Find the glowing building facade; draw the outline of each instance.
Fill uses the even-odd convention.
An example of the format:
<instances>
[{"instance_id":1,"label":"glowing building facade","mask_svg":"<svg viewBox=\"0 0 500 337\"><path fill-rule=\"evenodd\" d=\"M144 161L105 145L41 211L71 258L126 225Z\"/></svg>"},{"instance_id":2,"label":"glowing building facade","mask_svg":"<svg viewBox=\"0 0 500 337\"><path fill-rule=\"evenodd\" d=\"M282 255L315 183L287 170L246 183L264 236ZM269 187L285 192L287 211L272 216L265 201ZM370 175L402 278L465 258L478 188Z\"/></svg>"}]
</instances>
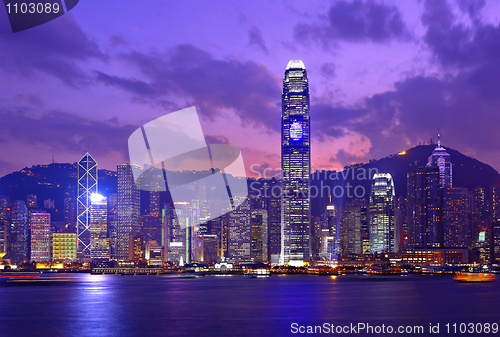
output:
<instances>
[{"instance_id":1,"label":"glowing building facade","mask_svg":"<svg viewBox=\"0 0 500 337\"><path fill-rule=\"evenodd\" d=\"M90 251L91 245L90 240L90 217L91 195L97 193L98 183L98 164L91 155L87 152L78 163L77 208L77 253L80 260L88 261L90 258Z\"/></svg>"},{"instance_id":2,"label":"glowing building facade","mask_svg":"<svg viewBox=\"0 0 500 337\"><path fill-rule=\"evenodd\" d=\"M90 212L91 228L91 260L94 262L100 262L109 260L110 256L110 249L108 237L108 224L107 213L108 211L107 198L97 194L91 195L91 208Z\"/></svg>"},{"instance_id":3,"label":"glowing building facade","mask_svg":"<svg viewBox=\"0 0 500 337\"><path fill-rule=\"evenodd\" d=\"M370 209L370 253L374 254L388 252L394 252L395 244L395 217L394 208L395 190L392 176L388 173L378 173L373 176L371 190L369 205Z\"/></svg>"},{"instance_id":4,"label":"glowing building facade","mask_svg":"<svg viewBox=\"0 0 500 337\"><path fill-rule=\"evenodd\" d=\"M60 262L74 262L77 258L77 233L54 233L52 236L52 260Z\"/></svg>"},{"instance_id":5,"label":"glowing building facade","mask_svg":"<svg viewBox=\"0 0 500 337\"><path fill-rule=\"evenodd\" d=\"M49 261L51 259L50 248L51 243L50 232L50 213L38 213L32 212L29 217L29 221L31 236L31 256L30 260L37 262Z\"/></svg>"},{"instance_id":6,"label":"glowing building facade","mask_svg":"<svg viewBox=\"0 0 500 337\"><path fill-rule=\"evenodd\" d=\"M309 194L310 180L310 100L308 79L306 70L303 61L291 60L286 67L283 81L282 102L281 149L282 171L282 190L281 245L280 264L301 265L309 262L310 256L310 198Z\"/></svg>"},{"instance_id":7,"label":"glowing building facade","mask_svg":"<svg viewBox=\"0 0 500 337\"><path fill-rule=\"evenodd\" d=\"M129 257L129 250L130 236L131 234L140 232L140 193L134 181L134 177L139 175L134 173L135 170L140 171L140 169L137 165L121 164L117 168L118 182L117 205L117 217L118 221L117 230L117 260L127 261Z\"/></svg>"}]
</instances>

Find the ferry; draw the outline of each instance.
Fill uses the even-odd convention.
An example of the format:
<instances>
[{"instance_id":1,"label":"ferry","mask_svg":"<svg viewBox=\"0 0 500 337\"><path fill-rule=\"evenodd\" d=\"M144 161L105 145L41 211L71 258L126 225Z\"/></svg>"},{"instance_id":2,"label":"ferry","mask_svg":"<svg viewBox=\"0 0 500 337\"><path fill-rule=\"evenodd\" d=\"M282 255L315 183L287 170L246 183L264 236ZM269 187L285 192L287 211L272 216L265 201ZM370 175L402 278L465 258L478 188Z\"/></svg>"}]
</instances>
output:
<instances>
[{"instance_id":1,"label":"ferry","mask_svg":"<svg viewBox=\"0 0 500 337\"><path fill-rule=\"evenodd\" d=\"M458 272L453 278L454 280L462 282L476 283L483 282L491 282L495 280L496 278L492 273L478 272Z\"/></svg>"},{"instance_id":2,"label":"ferry","mask_svg":"<svg viewBox=\"0 0 500 337\"><path fill-rule=\"evenodd\" d=\"M256 278L267 277L271 276L270 270L266 268L258 268L254 269L250 269L243 275L246 275L252 278Z\"/></svg>"}]
</instances>

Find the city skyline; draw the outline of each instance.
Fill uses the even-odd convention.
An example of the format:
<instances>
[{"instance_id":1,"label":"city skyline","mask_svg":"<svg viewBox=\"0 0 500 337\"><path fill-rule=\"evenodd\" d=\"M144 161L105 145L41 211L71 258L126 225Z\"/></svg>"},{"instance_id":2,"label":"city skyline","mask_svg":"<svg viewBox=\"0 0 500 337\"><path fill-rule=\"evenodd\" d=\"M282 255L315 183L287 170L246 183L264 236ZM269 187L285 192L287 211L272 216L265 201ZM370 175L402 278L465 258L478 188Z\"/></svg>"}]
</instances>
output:
<instances>
[{"instance_id":1,"label":"city skyline","mask_svg":"<svg viewBox=\"0 0 500 337\"><path fill-rule=\"evenodd\" d=\"M185 5L177 4L174 10L179 14L172 18L158 2L155 18L135 9L129 20L109 16L116 4L111 1L101 5L105 10L96 14L88 4L81 4L63 17L15 36L1 35L0 44L8 46L0 72L5 80L1 98L4 104L1 114L4 123L0 176L39 163L60 162L73 162L86 150L92 152L103 168L112 169L118 164L127 162L126 139L131 132L148 121L181 108L196 105L200 109L202 126L209 142L230 142L241 149L249 165L258 164L263 168L279 168L279 98L282 64L291 59L301 59L308 65L308 74L315 87L311 92L313 125L312 166L338 170L347 165L384 157L429 140L439 127L447 144L500 169L499 156L492 140L496 136L492 126L496 124L495 48L498 31L498 2L490 1L469 6L464 2L351 2L317 3L306 8L295 2L280 3L238 8L231 4L221 4L225 11L234 15L204 17L204 4L187 12ZM273 19L262 23L263 10L270 16L287 18L279 28ZM217 82L204 81L194 87L196 79L203 78L219 78ZM47 32L53 42L48 44L37 32ZM181 30L165 42L162 33ZM132 10L129 4L119 4L126 14ZM2 18L0 31L11 30ZM102 26L100 22L114 22L113 29ZM231 25L235 30L230 34L222 28ZM60 32L71 32L74 39L70 39ZM167 95L169 91L176 92L177 100ZM62 64L64 72L49 64ZM45 61L39 62L32 58L34 54ZM29 53L31 45L40 53ZM464 137L463 129L468 129L469 137Z\"/></svg>"},{"instance_id":2,"label":"city skyline","mask_svg":"<svg viewBox=\"0 0 500 337\"><path fill-rule=\"evenodd\" d=\"M6 0L0 18L0 312L3 333L10 336L249 336L283 336L293 334L498 334L500 301L500 150L495 141L500 120L500 0L336 0L309 2L303 0L205 1L44 0L33 2Z\"/></svg>"}]
</instances>

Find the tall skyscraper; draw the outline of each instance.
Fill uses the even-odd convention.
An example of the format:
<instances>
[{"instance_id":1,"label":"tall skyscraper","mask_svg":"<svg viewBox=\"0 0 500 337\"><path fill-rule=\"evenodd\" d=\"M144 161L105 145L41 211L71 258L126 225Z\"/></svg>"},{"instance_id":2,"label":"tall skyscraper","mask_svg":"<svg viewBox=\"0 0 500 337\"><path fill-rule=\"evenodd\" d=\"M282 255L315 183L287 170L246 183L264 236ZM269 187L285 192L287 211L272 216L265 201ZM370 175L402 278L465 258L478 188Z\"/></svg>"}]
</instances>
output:
<instances>
[{"instance_id":1,"label":"tall skyscraper","mask_svg":"<svg viewBox=\"0 0 500 337\"><path fill-rule=\"evenodd\" d=\"M9 223L9 219L10 217L8 213L10 209L9 206L9 198L7 197L0 196L0 258L3 258L8 252L8 240L10 228Z\"/></svg>"},{"instance_id":2,"label":"tall skyscraper","mask_svg":"<svg viewBox=\"0 0 500 337\"><path fill-rule=\"evenodd\" d=\"M268 262L268 214L266 210L260 209L256 209L251 211L251 256L254 263Z\"/></svg>"},{"instance_id":3,"label":"tall skyscraper","mask_svg":"<svg viewBox=\"0 0 500 337\"><path fill-rule=\"evenodd\" d=\"M130 234L140 232L140 193L134 181L134 170L140 171L139 165L121 164L117 168L118 183L117 204L118 227L117 230L117 258L120 260L125 261L129 259L129 250Z\"/></svg>"},{"instance_id":4,"label":"tall skyscraper","mask_svg":"<svg viewBox=\"0 0 500 337\"><path fill-rule=\"evenodd\" d=\"M192 251L193 241L191 238L192 229L191 224L192 216L190 204L189 202L174 202L174 206L175 208L174 212L175 216L174 225L174 233L176 233L176 240L182 239L182 246L177 242L178 251L183 254L182 259L183 263L191 263L192 257Z\"/></svg>"},{"instance_id":5,"label":"tall skyscraper","mask_svg":"<svg viewBox=\"0 0 500 337\"><path fill-rule=\"evenodd\" d=\"M181 227L177 218L175 211L173 207L165 206L163 210L163 216L164 242L165 260L179 265L182 261L183 264L185 262L186 248L185 250L186 244L185 229Z\"/></svg>"},{"instance_id":6,"label":"tall skyscraper","mask_svg":"<svg viewBox=\"0 0 500 337\"><path fill-rule=\"evenodd\" d=\"M92 194L91 199L90 219L91 225L91 261L96 262L100 262L109 260L110 254L108 235L108 227L107 229L108 222L107 215L108 211L107 198L97 194Z\"/></svg>"},{"instance_id":7,"label":"tall skyscraper","mask_svg":"<svg viewBox=\"0 0 500 337\"><path fill-rule=\"evenodd\" d=\"M37 262L49 261L51 258L51 251L50 246L51 242L50 231L50 213L44 213L32 212L29 217L29 221L31 236L31 256L30 260Z\"/></svg>"},{"instance_id":8,"label":"tall skyscraper","mask_svg":"<svg viewBox=\"0 0 500 337\"><path fill-rule=\"evenodd\" d=\"M87 152L78 163L77 212L77 234L78 238L77 245L78 259L88 261L90 258L90 217L91 195L97 193L98 181L98 164L91 155Z\"/></svg>"},{"instance_id":9,"label":"tall skyscraper","mask_svg":"<svg viewBox=\"0 0 500 337\"><path fill-rule=\"evenodd\" d=\"M456 188L448 187L443 189L442 203L443 241L444 247L449 248L468 248L470 245L470 194L466 188Z\"/></svg>"},{"instance_id":10,"label":"tall skyscraper","mask_svg":"<svg viewBox=\"0 0 500 337\"><path fill-rule=\"evenodd\" d=\"M8 251L8 256L13 263L19 264L29 260L29 249L30 251L29 241L28 212L25 201L17 200L12 202L10 216L9 242Z\"/></svg>"},{"instance_id":11,"label":"tall skyscraper","mask_svg":"<svg viewBox=\"0 0 500 337\"><path fill-rule=\"evenodd\" d=\"M388 173L378 173L373 176L370 198L370 250L371 254L389 252L393 252L395 245L395 219L394 208L395 190L392 176Z\"/></svg>"},{"instance_id":12,"label":"tall skyscraper","mask_svg":"<svg viewBox=\"0 0 500 337\"><path fill-rule=\"evenodd\" d=\"M233 259L237 263L246 263L251 262L251 222L250 201L247 197L246 200L230 213L229 214L228 233L229 231L228 242L228 258Z\"/></svg>"},{"instance_id":13,"label":"tall skyscraper","mask_svg":"<svg viewBox=\"0 0 500 337\"><path fill-rule=\"evenodd\" d=\"M309 193L310 183L310 104L309 87L306 69L302 61L291 60L286 67L283 81L282 102L282 123L281 127L282 133L281 143L282 177L282 204L281 249L280 264L301 265L309 262L310 256L310 197Z\"/></svg>"},{"instance_id":14,"label":"tall skyscraper","mask_svg":"<svg viewBox=\"0 0 500 337\"><path fill-rule=\"evenodd\" d=\"M117 231L118 226L117 203L117 193L113 193L108 196L107 201L107 209L108 207L107 217L108 225L107 223L108 232L108 236L110 252L110 259L115 260L117 259L117 255L118 235Z\"/></svg>"},{"instance_id":15,"label":"tall skyscraper","mask_svg":"<svg viewBox=\"0 0 500 337\"><path fill-rule=\"evenodd\" d=\"M268 253L269 257L268 258L269 261L274 260L278 262L281 251L281 199L271 197L269 204L268 211L268 222L269 226L268 230L269 234Z\"/></svg>"},{"instance_id":16,"label":"tall skyscraper","mask_svg":"<svg viewBox=\"0 0 500 337\"><path fill-rule=\"evenodd\" d=\"M433 248L440 247L442 243L441 201L440 171L437 167L427 166L415 170L407 174L407 215L408 237L407 247L414 248Z\"/></svg>"},{"instance_id":17,"label":"tall skyscraper","mask_svg":"<svg viewBox=\"0 0 500 337\"><path fill-rule=\"evenodd\" d=\"M362 235L362 211L361 207L355 207L348 205L342 209L341 226L341 238L340 242L341 250L343 255L356 254L360 256L363 252Z\"/></svg>"}]
</instances>

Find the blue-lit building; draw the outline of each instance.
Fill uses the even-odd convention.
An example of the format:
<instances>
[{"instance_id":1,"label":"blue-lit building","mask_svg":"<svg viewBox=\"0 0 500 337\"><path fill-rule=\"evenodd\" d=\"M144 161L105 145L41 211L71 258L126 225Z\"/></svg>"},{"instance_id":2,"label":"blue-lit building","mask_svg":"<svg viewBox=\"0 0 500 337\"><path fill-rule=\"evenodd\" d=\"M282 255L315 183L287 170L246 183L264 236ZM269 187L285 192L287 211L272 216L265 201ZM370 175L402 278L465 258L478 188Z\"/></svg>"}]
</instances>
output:
<instances>
[{"instance_id":1,"label":"blue-lit building","mask_svg":"<svg viewBox=\"0 0 500 337\"><path fill-rule=\"evenodd\" d=\"M291 60L286 67L283 81L282 102L282 123L281 127L282 133L281 145L282 175L282 208L281 245L280 264L301 265L309 262L310 256L310 198L309 194L311 161L310 156L310 99L307 72L302 61Z\"/></svg>"},{"instance_id":2,"label":"blue-lit building","mask_svg":"<svg viewBox=\"0 0 500 337\"><path fill-rule=\"evenodd\" d=\"M77 201L77 249L78 259L89 262L91 245L90 240L90 219L91 195L97 193L98 183L98 164L92 156L87 152L80 160L78 163L78 179L77 192L78 196Z\"/></svg>"}]
</instances>

